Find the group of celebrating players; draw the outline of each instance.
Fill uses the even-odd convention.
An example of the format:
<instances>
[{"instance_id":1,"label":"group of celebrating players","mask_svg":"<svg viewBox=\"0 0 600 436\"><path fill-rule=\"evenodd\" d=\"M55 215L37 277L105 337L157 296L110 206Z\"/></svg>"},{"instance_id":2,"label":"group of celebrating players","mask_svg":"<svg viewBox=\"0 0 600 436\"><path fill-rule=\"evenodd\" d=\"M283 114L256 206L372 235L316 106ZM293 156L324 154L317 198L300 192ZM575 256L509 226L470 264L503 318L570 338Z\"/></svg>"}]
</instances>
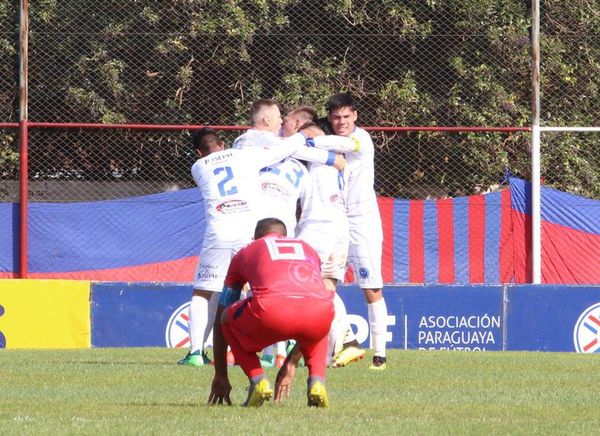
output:
<instances>
[{"instance_id":1,"label":"group of celebrating players","mask_svg":"<svg viewBox=\"0 0 600 436\"><path fill-rule=\"evenodd\" d=\"M250 112L251 128L235 140L228 150L214 129L204 128L193 133L194 147L200 158L192 167L192 175L204 199L206 228L195 276L190 311L190 352L178 363L197 366L211 362L203 348L212 329L215 374L209 399L210 404L230 403L226 351L228 346L251 383L245 406L259 406L274 395L276 402L289 395L297 363L303 356L309 372L307 396L309 406L329 407L324 377L326 366L341 367L364 357L365 353L354 337L343 302L335 291L337 283L343 280L348 263L367 301L373 360L370 370L386 369L386 331L387 309L382 292L381 260L382 240L381 221L374 188L374 147L370 135L356 124L358 107L350 94L340 93L329 98L326 119L319 120L311 107L298 107L282 118L277 101L264 99L254 102ZM277 350L279 372L274 391L256 353L273 343ZM295 339L296 345L289 353L285 352L285 340ZM246 298L240 299L247 283L249 288Z\"/></svg>"}]
</instances>

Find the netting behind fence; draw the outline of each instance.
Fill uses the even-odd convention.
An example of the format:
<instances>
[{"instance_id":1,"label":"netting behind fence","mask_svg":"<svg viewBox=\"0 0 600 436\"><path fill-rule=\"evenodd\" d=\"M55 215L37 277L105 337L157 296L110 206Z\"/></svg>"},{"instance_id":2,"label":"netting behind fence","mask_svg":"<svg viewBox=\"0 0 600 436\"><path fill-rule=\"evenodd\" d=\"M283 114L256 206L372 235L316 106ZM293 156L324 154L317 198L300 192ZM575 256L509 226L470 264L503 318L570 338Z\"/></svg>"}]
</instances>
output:
<instances>
[{"instance_id":1,"label":"netting behind fence","mask_svg":"<svg viewBox=\"0 0 600 436\"><path fill-rule=\"evenodd\" d=\"M428 1L356 2L329 1L228 2L173 0L165 1L85 1L37 2L30 4L29 73L29 117L32 122L120 123L245 126L250 103L258 97L277 98L285 109L301 104L313 105L321 116L330 93L349 90L359 101L359 123L368 126L524 127L530 125L530 20L527 0L439 2ZM187 130L39 128L29 131L30 199L34 202L79 202L129 197L190 187L189 167L193 159ZM434 199L478 194L500 189L506 175L530 178L530 134L522 131L491 132L442 130L436 132L422 131L373 132L376 148L376 191L383 196L412 199ZM600 47L598 29L600 18L594 5L582 0L566 3L553 0L542 4L542 125L592 125L597 124ZM542 175L546 185L598 199L599 164L593 136L551 135L543 144ZM18 11L14 2L0 0L0 123L18 121ZM0 129L0 200L15 201L18 197L18 130ZM241 131L223 131L227 143Z\"/></svg>"}]
</instances>

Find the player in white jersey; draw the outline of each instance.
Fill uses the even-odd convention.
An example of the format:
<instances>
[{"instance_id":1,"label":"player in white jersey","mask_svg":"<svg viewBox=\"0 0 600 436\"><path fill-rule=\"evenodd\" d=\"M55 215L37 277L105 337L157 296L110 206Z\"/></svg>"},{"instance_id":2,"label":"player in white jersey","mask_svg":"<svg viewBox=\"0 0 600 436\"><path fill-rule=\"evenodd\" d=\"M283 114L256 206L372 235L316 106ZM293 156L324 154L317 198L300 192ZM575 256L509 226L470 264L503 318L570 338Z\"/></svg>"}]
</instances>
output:
<instances>
[{"instance_id":1,"label":"player in white jersey","mask_svg":"<svg viewBox=\"0 0 600 436\"><path fill-rule=\"evenodd\" d=\"M301 214L296 233L297 237L306 241L317 250L322 261L322 270L324 281L330 290L335 291L338 282L343 281L346 265L349 242L349 228L345 209L344 188L345 182L343 173L317 163L309 163L310 183L301 196ZM331 361L341 350L345 335L349 332L348 343L354 338L349 326L345 305L336 292L335 297L335 316L329 338L328 365L336 366L336 360ZM284 119L283 134L288 136L292 135L300 129L309 127L311 122L315 128L316 112L309 107L300 107L289 112ZM360 144L353 140L337 136L316 136L313 141L316 146L343 152L356 151ZM353 360L361 359L366 352L356 346ZM325 133L319 128L319 134Z\"/></svg>"},{"instance_id":2,"label":"player in white jersey","mask_svg":"<svg viewBox=\"0 0 600 436\"><path fill-rule=\"evenodd\" d=\"M261 181L262 203L259 219L271 217L276 217L284 222L289 234L294 235L296 224L296 203L306 186L308 170L301 162L293 157L289 157L272 166L262 169L260 176ZM259 100L252 105L250 113L250 121L253 127L234 140L233 148L239 149L252 148L270 148L278 146L285 141L278 135L282 129L281 116L277 103L272 100ZM302 150L294 155L305 160L307 150Z\"/></svg>"},{"instance_id":3,"label":"player in white jersey","mask_svg":"<svg viewBox=\"0 0 600 436\"><path fill-rule=\"evenodd\" d=\"M330 97L327 107L327 118L333 132L337 135L355 137L360 143L360 151L346 154L348 163L347 168L348 180L346 188L346 211L350 228L349 262L352 266L356 281L363 290L368 307L368 314L372 344L374 351L373 363L370 369L386 369L386 348L387 308L382 290L383 284L381 269L381 262L383 235L380 215L374 188L374 146L369 133L356 125L357 115L357 106L351 95L346 93L339 93Z\"/></svg>"},{"instance_id":4,"label":"player in white jersey","mask_svg":"<svg viewBox=\"0 0 600 436\"><path fill-rule=\"evenodd\" d=\"M294 235L296 226L296 216L297 202L308 183L308 170L299 160L289 157L271 166L261 170L260 181L262 197L258 219L273 217L277 218L284 222L289 235ZM279 146L284 141L279 135L281 130L285 130L285 122L282 123L281 113L275 100L261 99L253 103L250 112L250 129L234 140L233 148L245 149L250 148L270 148ZM286 344L282 342L264 349L261 362L264 367L281 366L286 356ZM306 158L307 150L302 150L296 155L302 159ZM298 128L292 133L298 133Z\"/></svg>"},{"instance_id":5,"label":"player in white jersey","mask_svg":"<svg viewBox=\"0 0 600 436\"><path fill-rule=\"evenodd\" d=\"M257 218L260 205L259 173L260 169L278 162L305 146L306 137L301 134L292 137L281 143L279 147L270 149L238 150L223 150L224 145L214 130L204 128L193 134L194 147L201 158L192 166L192 175L202 194L205 210L206 228L199 260L194 279L194 287L190 309L190 353L178 363L186 365L201 366L209 362L208 358L202 349L214 320L218 299L217 293L221 291L225 275L231 258L238 250L250 241ZM331 159L331 153L316 149L310 150L311 160L319 162L328 162L344 167L338 155Z\"/></svg>"}]
</instances>

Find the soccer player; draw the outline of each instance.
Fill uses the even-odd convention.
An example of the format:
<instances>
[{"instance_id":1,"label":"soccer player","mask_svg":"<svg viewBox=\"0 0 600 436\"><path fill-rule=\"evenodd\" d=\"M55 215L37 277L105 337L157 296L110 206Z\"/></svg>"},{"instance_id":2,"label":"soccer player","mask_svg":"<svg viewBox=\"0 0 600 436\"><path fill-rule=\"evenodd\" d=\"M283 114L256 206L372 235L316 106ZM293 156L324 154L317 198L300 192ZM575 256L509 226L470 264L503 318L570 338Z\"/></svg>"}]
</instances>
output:
<instances>
[{"instance_id":1,"label":"soccer player","mask_svg":"<svg viewBox=\"0 0 600 436\"><path fill-rule=\"evenodd\" d=\"M260 177L262 199L258 218L275 217L281 219L292 235L296 226L296 211L297 201L306 185L308 171L303 163L293 157L289 157L271 166L261 170ZM233 148L268 148L275 147L281 144L282 140L279 135L282 128L282 118L278 103L274 100L260 99L253 103L250 110L249 119L252 127L234 141ZM281 367L287 354L286 343L282 342L265 348L261 362L264 367ZM299 128L293 132L297 133ZM301 151L300 155L305 157Z\"/></svg>"},{"instance_id":2,"label":"soccer player","mask_svg":"<svg viewBox=\"0 0 600 436\"><path fill-rule=\"evenodd\" d=\"M305 149L282 161L267 168L262 168L260 177L262 198L259 218L270 217L275 217L282 220L291 234L295 234L297 201L310 184L306 167L294 157L305 160L309 151ZM278 146L286 140L278 136L280 132L285 137L289 137L297 133L303 125L306 133L313 137L324 133L315 125L305 125L310 121L314 121L316 114L312 108L305 106L297 108L288 113L282 123L280 110L276 101L263 99L253 103L250 112L250 122L253 127L237 138L234 142L233 147L242 149L251 148L270 148ZM264 367L281 366L285 360L286 352L286 343L279 343L265 349L261 360ZM338 138L340 142L353 149L357 145L346 138ZM324 138L315 138L315 142L320 145ZM341 301L338 296L336 303ZM337 174L335 168L333 172Z\"/></svg>"},{"instance_id":3,"label":"soccer player","mask_svg":"<svg viewBox=\"0 0 600 436\"><path fill-rule=\"evenodd\" d=\"M297 237L307 242L316 249L322 261L322 274L327 288L334 292L335 316L329 336L328 365L332 364L332 358L340 353L347 331L351 332L344 303L335 292L338 281L343 281L346 265L349 242L349 228L345 210L344 188L345 182L344 173L317 163L309 163L310 183L300 196L301 213L296 232ZM315 125L316 113L305 108L300 108L290 112L285 118L283 133L289 135L296 133L298 129L310 127L318 129L320 134L325 134ZM347 138L318 136L314 142L328 141L327 146L333 147L338 146L341 151L354 151L360 145L353 141L342 141ZM366 353L359 347L351 347L355 354L352 361L362 359ZM344 352L348 361L350 349Z\"/></svg>"},{"instance_id":4,"label":"soccer player","mask_svg":"<svg viewBox=\"0 0 600 436\"><path fill-rule=\"evenodd\" d=\"M194 146L200 158L192 167L192 175L203 196L205 210L206 228L199 259L194 278L192 298L190 306L190 349L187 355L177 363L182 365L201 366L210 362L203 348L212 326L218 302L218 294L221 290L228 265L233 255L250 241L260 206L259 181L259 173L260 169L274 164L305 147L306 139L302 133L284 140L279 147L268 149L238 150L223 150L224 145L215 131L206 127L195 132L192 137ZM332 164L342 168L345 162L338 154L311 148L308 152L311 160Z\"/></svg>"},{"instance_id":5,"label":"soccer player","mask_svg":"<svg viewBox=\"0 0 600 436\"><path fill-rule=\"evenodd\" d=\"M247 399L243 405L248 407L259 406L272 397L273 390L256 353L271 343L292 338L296 340L304 356L309 372L307 391L308 405L316 407L328 407L329 403L325 386L326 368L327 336L333 316L333 293L326 289L321 278L320 260L315 250L302 240L287 238L284 222L275 218L266 218L257 223L253 242L242 249L233 257L225 281L214 326L214 346L215 372L209 397L209 404L231 404L230 394L231 386L229 382L225 355L227 344L231 347L237 361L249 380L250 385ZM238 301L242 287L247 281L254 291L251 297Z\"/></svg>"},{"instance_id":6,"label":"soccer player","mask_svg":"<svg viewBox=\"0 0 600 436\"><path fill-rule=\"evenodd\" d=\"M383 235L380 215L374 188L374 146L369 133L356 125L357 115L357 106L352 96L347 93L338 93L329 98L327 106L327 119L334 133L341 136L354 137L360 142L360 151L346 154L348 162L347 170L348 178L346 200L346 211L350 228L349 262L352 266L357 283L363 290L368 309L368 314L374 357L370 369L381 370L386 368L386 344L387 308L382 290L383 284L381 269L381 262ZM343 350L338 358L340 363L344 362L345 355Z\"/></svg>"}]
</instances>

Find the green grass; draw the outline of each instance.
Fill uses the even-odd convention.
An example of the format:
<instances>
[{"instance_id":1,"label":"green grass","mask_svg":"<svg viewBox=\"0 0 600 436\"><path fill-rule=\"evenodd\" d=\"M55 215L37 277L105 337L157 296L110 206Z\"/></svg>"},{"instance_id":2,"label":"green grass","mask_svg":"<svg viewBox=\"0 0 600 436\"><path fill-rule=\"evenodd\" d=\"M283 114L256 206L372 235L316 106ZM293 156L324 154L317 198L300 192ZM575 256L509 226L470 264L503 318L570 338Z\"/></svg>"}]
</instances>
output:
<instances>
[{"instance_id":1,"label":"green grass","mask_svg":"<svg viewBox=\"0 0 600 436\"><path fill-rule=\"evenodd\" d=\"M304 390L307 370L300 368L291 398L284 404L268 403L256 410L238 407L245 399L247 382L240 368L230 370L234 407L206 406L213 371L211 367L200 368L178 367L175 363L183 354L183 350L145 349L39 350L0 350L0 434L346 434L481 434L490 433L513 434L551 434L596 433L600 425L600 356L567 353L447 352L389 351L389 370L382 372L368 371L368 361L357 362L346 368L328 370L328 387L331 410L308 409ZM269 370L269 376L274 380L275 370Z\"/></svg>"}]
</instances>

